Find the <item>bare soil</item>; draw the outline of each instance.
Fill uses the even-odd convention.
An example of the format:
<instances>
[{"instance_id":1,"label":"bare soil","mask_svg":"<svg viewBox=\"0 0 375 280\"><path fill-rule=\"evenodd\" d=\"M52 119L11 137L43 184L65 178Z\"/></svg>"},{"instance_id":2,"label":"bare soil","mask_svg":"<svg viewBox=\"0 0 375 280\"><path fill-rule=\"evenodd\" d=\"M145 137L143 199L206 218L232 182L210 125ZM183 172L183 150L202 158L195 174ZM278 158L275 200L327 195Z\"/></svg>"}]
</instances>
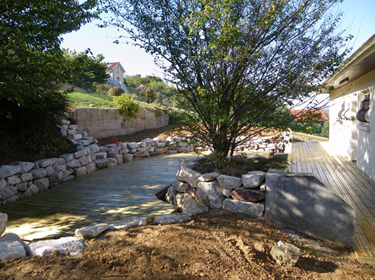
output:
<instances>
[{"instance_id":1,"label":"bare soil","mask_svg":"<svg viewBox=\"0 0 375 280\"><path fill-rule=\"evenodd\" d=\"M191 222L184 224L162 225L150 225L124 230L108 231L91 240L85 240L86 249L84 253L74 256L53 254L46 257L28 257L24 259L0 261L0 279L139 279L287 279L375 279L375 271L372 266L358 263L352 248L346 248L327 242L318 240L276 225L264 219L241 214L237 214L222 210L211 210L207 213L193 216ZM293 244L301 249L301 254L296 266L289 268L277 264L270 255L271 248L280 240ZM168 130L156 132L150 133L142 132L132 136L118 137L122 141L131 142L158 136L167 136ZM106 144L102 138L99 145Z\"/></svg>"}]
</instances>

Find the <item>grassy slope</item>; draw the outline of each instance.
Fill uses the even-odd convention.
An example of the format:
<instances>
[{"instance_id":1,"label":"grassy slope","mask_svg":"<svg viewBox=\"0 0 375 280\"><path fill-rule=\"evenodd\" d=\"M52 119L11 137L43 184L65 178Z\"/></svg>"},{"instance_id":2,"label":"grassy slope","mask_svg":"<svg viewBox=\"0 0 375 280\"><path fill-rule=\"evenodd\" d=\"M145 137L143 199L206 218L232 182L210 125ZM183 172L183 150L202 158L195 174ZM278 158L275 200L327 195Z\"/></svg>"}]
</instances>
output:
<instances>
[{"instance_id":1,"label":"grassy slope","mask_svg":"<svg viewBox=\"0 0 375 280\"><path fill-rule=\"evenodd\" d=\"M90 93L73 92L67 94L68 99L70 104L70 108L116 108L114 104L113 103L113 96L109 96L104 94ZM157 105L144 103L145 102L136 101L140 106L142 108L146 108L151 109L157 107ZM91 104L94 104L95 106L90 107Z\"/></svg>"}]
</instances>

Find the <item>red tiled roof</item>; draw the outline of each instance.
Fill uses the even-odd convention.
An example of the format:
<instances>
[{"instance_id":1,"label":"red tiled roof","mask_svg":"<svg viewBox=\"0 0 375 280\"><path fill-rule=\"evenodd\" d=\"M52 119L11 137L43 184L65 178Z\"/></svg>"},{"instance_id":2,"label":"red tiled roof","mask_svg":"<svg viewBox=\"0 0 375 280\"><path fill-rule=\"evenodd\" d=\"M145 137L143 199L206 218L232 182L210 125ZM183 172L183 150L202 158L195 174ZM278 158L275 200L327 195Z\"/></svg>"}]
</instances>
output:
<instances>
[{"instance_id":1,"label":"red tiled roof","mask_svg":"<svg viewBox=\"0 0 375 280\"><path fill-rule=\"evenodd\" d=\"M120 62L110 62L108 63L107 64L108 69L109 68L113 68Z\"/></svg>"},{"instance_id":2,"label":"red tiled roof","mask_svg":"<svg viewBox=\"0 0 375 280\"><path fill-rule=\"evenodd\" d=\"M322 109L307 109L305 110L291 110L291 115L294 116L294 120L292 121L305 121L303 120L310 121L328 121L328 119L325 113Z\"/></svg>"}]
</instances>

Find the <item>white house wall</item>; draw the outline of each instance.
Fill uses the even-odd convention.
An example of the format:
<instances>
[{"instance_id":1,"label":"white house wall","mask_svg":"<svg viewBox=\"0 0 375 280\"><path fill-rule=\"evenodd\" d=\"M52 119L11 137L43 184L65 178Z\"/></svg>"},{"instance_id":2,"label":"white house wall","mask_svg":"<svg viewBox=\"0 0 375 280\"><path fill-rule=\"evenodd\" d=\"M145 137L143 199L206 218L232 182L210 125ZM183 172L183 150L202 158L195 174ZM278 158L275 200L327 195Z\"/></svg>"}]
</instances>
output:
<instances>
[{"instance_id":1,"label":"white house wall","mask_svg":"<svg viewBox=\"0 0 375 280\"><path fill-rule=\"evenodd\" d=\"M374 100L375 84L375 79L373 86L367 88L368 92L364 93L358 94L359 102L359 109L365 94L370 94L370 109L365 116L365 117L369 123L359 123L358 136L358 157L357 166L368 175L371 179L375 181L375 112L374 108L375 104Z\"/></svg>"},{"instance_id":2,"label":"white house wall","mask_svg":"<svg viewBox=\"0 0 375 280\"><path fill-rule=\"evenodd\" d=\"M330 127L329 138L330 144L339 152L350 160L353 161L357 160L357 129L355 125L357 121L354 121L357 110L357 98L355 94L351 94L344 97L338 98L332 101L329 108L329 123Z\"/></svg>"}]
</instances>

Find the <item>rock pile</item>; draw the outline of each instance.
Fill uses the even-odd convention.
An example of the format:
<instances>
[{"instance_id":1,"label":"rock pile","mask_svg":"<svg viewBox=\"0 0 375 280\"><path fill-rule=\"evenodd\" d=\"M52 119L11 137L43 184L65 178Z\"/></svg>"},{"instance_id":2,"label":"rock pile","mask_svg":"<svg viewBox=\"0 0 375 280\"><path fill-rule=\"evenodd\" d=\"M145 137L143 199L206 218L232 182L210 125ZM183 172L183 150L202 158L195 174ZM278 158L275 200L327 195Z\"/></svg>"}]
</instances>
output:
<instances>
[{"instance_id":1,"label":"rock pile","mask_svg":"<svg viewBox=\"0 0 375 280\"><path fill-rule=\"evenodd\" d=\"M82 175L88 174L97 170L123 163L136 159L162 154L167 154L189 152L195 151L193 146L189 144L187 139L175 136L164 139L145 139L140 142L112 144L98 147L97 140L87 136L85 132L78 130L78 126L70 123L66 120L62 120L63 124L59 126L61 130L62 135L73 143L77 145L77 151L73 153L65 154L55 158L51 158L40 160L33 162L14 162L9 165L0 166L0 205L4 205L11 202L43 192L56 185Z\"/></svg>"},{"instance_id":2,"label":"rock pile","mask_svg":"<svg viewBox=\"0 0 375 280\"><path fill-rule=\"evenodd\" d=\"M180 167L177 173L175 182L165 190L165 195L161 197L171 204L181 208L183 213L190 216L200 213L206 212L210 209L218 209L222 208L232 212L236 212L258 216L262 216L264 211L265 186L264 182L265 178L265 173L261 171L254 171L244 175L240 178L212 173L202 174L189 168L185 161Z\"/></svg>"}]
</instances>

